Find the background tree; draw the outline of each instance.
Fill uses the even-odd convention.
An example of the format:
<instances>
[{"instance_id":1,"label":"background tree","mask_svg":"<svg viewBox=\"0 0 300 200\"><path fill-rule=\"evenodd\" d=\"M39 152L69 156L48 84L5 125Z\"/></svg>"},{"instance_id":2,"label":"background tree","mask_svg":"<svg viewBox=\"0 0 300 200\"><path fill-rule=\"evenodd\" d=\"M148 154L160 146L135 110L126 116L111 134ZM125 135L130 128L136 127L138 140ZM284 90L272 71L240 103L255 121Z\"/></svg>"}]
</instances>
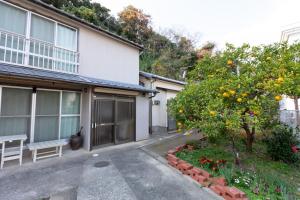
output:
<instances>
[{"instance_id":1,"label":"background tree","mask_svg":"<svg viewBox=\"0 0 300 200\"><path fill-rule=\"evenodd\" d=\"M110 14L110 10L98 3L87 0L63 0L59 1L55 0L42 0L45 2L74 15L90 23L115 33L144 46L145 48L140 57L140 69L144 71L156 73L159 75L166 76L170 78L183 79L182 72L195 64L196 60L195 44L191 37L184 36L172 30L166 31L165 33L161 33L154 31L151 25L151 16L143 12L143 11L132 6L129 6L119 13L119 17L117 19Z\"/></svg>"}]
</instances>

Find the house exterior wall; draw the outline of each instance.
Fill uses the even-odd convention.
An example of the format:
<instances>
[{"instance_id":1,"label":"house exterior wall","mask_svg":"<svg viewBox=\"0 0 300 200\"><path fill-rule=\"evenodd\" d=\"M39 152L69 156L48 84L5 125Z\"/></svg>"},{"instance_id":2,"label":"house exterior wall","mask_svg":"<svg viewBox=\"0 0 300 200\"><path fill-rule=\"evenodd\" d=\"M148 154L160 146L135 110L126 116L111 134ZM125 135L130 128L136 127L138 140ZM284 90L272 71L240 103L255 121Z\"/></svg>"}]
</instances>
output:
<instances>
[{"instance_id":1,"label":"house exterior wall","mask_svg":"<svg viewBox=\"0 0 300 200\"><path fill-rule=\"evenodd\" d=\"M167 131L168 127L168 113L167 104L168 100L169 100L175 97L184 87L184 85L157 79L148 79L142 76L140 76L140 82L142 82L147 88L154 89L158 90L159 94L158 92L152 99L152 130L154 133L157 132L163 132ZM159 105L155 105L155 102L159 102Z\"/></svg>"},{"instance_id":2,"label":"house exterior wall","mask_svg":"<svg viewBox=\"0 0 300 200\"><path fill-rule=\"evenodd\" d=\"M74 28L78 30L78 36L79 68L79 74L90 77L133 84L139 84L139 49L116 39L92 28L70 19L55 12L37 5L28 1L8 0L8 2L45 17Z\"/></svg>"},{"instance_id":3,"label":"house exterior wall","mask_svg":"<svg viewBox=\"0 0 300 200\"><path fill-rule=\"evenodd\" d=\"M136 141L138 141L146 139L149 137L149 97L147 96L137 96L136 99Z\"/></svg>"},{"instance_id":4,"label":"house exterior wall","mask_svg":"<svg viewBox=\"0 0 300 200\"><path fill-rule=\"evenodd\" d=\"M96 78L115 81L134 84L139 84L139 50L136 49L129 46L113 40L102 36L98 33L94 31L83 28L79 28L79 43L80 61L79 74L82 75Z\"/></svg>"},{"instance_id":5,"label":"house exterior wall","mask_svg":"<svg viewBox=\"0 0 300 200\"><path fill-rule=\"evenodd\" d=\"M91 115L92 109L91 111L92 93L91 88L88 88L86 92L85 90L82 94L82 103L81 122L81 126L84 127L83 130L84 143L83 145L84 149L88 150L88 151L92 149L90 149L91 135Z\"/></svg>"}]
</instances>

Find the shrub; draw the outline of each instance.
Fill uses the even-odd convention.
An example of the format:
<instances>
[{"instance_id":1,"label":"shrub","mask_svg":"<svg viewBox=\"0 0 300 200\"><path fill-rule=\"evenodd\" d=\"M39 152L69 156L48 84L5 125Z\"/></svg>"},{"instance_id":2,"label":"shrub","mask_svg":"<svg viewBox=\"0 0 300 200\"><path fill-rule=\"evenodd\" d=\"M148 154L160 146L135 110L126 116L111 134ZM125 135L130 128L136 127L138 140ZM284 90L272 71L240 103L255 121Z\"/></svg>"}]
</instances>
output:
<instances>
[{"instance_id":1,"label":"shrub","mask_svg":"<svg viewBox=\"0 0 300 200\"><path fill-rule=\"evenodd\" d=\"M298 161L299 159L299 155L298 155L292 151L291 146L299 144L299 142L295 133L294 135L292 128L291 128L286 125L281 125L283 124L279 125L276 125L273 129L270 137L268 137L265 141L267 145L267 151L271 158L276 161L280 160L287 163L294 163Z\"/></svg>"},{"instance_id":2,"label":"shrub","mask_svg":"<svg viewBox=\"0 0 300 200\"><path fill-rule=\"evenodd\" d=\"M193 146L194 149L200 149L202 146L202 141L198 140L190 140L186 142L186 146L187 145Z\"/></svg>"}]
</instances>

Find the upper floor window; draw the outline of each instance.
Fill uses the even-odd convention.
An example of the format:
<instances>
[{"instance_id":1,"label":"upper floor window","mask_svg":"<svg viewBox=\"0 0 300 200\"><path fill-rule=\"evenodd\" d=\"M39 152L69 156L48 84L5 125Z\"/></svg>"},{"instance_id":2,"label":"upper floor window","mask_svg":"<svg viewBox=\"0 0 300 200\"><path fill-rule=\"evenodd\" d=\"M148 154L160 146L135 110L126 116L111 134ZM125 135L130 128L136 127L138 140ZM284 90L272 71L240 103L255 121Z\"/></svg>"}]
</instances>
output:
<instances>
[{"instance_id":1,"label":"upper floor window","mask_svg":"<svg viewBox=\"0 0 300 200\"><path fill-rule=\"evenodd\" d=\"M0 20L0 61L5 62L46 69L50 70L74 73L78 73L78 67L77 36L77 30L68 26L47 18L0 1L0 11L1 15Z\"/></svg>"},{"instance_id":2,"label":"upper floor window","mask_svg":"<svg viewBox=\"0 0 300 200\"><path fill-rule=\"evenodd\" d=\"M26 19L27 14L26 11L21 10L3 3L0 3L0 11L1 15L0 20L0 28L7 31L12 32L23 35L25 36L26 32Z\"/></svg>"}]
</instances>

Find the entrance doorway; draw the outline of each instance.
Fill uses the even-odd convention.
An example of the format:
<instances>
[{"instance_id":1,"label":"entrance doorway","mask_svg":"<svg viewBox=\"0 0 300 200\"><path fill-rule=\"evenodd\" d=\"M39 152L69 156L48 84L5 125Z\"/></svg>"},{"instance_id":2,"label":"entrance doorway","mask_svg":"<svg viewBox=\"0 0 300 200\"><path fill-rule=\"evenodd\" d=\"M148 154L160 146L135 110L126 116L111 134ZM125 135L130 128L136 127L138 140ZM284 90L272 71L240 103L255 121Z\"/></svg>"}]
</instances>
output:
<instances>
[{"instance_id":1,"label":"entrance doorway","mask_svg":"<svg viewBox=\"0 0 300 200\"><path fill-rule=\"evenodd\" d=\"M134 141L135 137L135 103L134 98L126 97L97 95L93 101L93 111L92 134L92 147L124 143Z\"/></svg>"}]
</instances>

